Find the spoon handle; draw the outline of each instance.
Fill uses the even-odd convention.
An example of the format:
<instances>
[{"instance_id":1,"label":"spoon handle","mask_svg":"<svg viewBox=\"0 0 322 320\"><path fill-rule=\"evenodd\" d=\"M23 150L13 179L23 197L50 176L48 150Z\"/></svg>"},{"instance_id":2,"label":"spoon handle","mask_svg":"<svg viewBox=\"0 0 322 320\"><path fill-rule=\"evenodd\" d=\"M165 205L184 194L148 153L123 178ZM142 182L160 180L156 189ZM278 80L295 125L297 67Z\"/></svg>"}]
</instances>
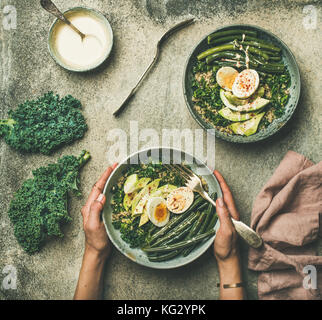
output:
<instances>
[{"instance_id":1,"label":"spoon handle","mask_svg":"<svg viewBox=\"0 0 322 320\"><path fill-rule=\"evenodd\" d=\"M84 34L75 27L64 15L55 5L51 0L40 0L40 3L43 8L50 13L54 15L54 16L70 26L72 29L80 35L82 39L85 37L85 34Z\"/></svg>"},{"instance_id":2,"label":"spoon handle","mask_svg":"<svg viewBox=\"0 0 322 320\"><path fill-rule=\"evenodd\" d=\"M244 223L240 221L234 220L236 219L231 218L233 224L236 230L236 231L243 240L250 246L254 248L258 248L262 245L263 241L261 237L252 229ZM216 202L212 200L212 198L205 192L199 194L209 202L215 207L216 207Z\"/></svg>"}]
</instances>

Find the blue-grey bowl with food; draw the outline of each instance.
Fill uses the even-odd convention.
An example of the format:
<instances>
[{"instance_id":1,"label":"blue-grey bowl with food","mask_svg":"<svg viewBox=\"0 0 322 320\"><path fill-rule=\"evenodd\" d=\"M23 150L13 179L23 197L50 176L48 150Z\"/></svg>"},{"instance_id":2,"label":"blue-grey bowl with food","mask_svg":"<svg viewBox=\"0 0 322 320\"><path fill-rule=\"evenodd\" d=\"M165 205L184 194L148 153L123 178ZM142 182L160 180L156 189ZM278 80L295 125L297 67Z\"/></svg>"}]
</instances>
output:
<instances>
[{"instance_id":1,"label":"blue-grey bowl with food","mask_svg":"<svg viewBox=\"0 0 322 320\"><path fill-rule=\"evenodd\" d=\"M272 33L257 26L239 24L226 26L215 30L203 38L192 51L187 60L183 80L184 97L189 111L198 124L206 130L211 128L216 137L232 142L241 143L248 143L260 141L271 136L280 130L290 119L295 110L299 100L301 86L299 69L294 56L285 43Z\"/></svg>"},{"instance_id":2,"label":"blue-grey bowl with food","mask_svg":"<svg viewBox=\"0 0 322 320\"><path fill-rule=\"evenodd\" d=\"M205 164L195 157L183 151L171 148L157 147L140 151L131 155L118 165L109 178L103 190L107 198L103 213L103 220L109 237L116 248L125 256L138 264L155 269L170 269L180 267L188 264L200 257L213 243L219 223L215 210L208 202L184 186L185 181L179 173L164 164L184 164L200 177L208 193L214 197L222 197L220 186L212 172ZM169 198L183 189L192 193L192 197L187 200L181 211L176 211L173 207L169 210ZM151 252L146 249L165 247L163 246L186 245L178 250L171 249L165 252ZM204 235L208 232L209 236L191 246L186 243L190 236ZM166 209L161 214L162 204ZM196 226L204 224L199 230ZM164 218L160 218L164 213Z\"/></svg>"}]
</instances>

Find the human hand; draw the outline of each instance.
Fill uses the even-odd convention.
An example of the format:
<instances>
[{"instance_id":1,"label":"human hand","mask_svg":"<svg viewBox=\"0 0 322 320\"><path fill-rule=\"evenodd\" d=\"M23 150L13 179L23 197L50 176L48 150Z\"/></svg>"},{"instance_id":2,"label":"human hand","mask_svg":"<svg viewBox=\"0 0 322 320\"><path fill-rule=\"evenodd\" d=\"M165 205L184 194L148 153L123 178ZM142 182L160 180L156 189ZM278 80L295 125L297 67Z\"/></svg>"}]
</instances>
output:
<instances>
[{"instance_id":1,"label":"human hand","mask_svg":"<svg viewBox=\"0 0 322 320\"><path fill-rule=\"evenodd\" d=\"M105 229L105 227L101 218L101 213L106 201L106 196L102 193L105 185L110 175L117 165L117 164L112 165L114 166L108 168L94 185L86 203L81 210L83 218L83 226L85 234L85 250L93 252L97 254L102 254L108 256L111 250L111 245Z\"/></svg>"},{"instance_id":2,"label":"human hand","mask_svg":"<svg viewBox=\"0 0 322 320\"><path fill-rule=\"evenodd\" d=\"M214 251L217 261L224 261L228 259L237 255L237 240L238 236L230 217L232 217L236 220L239 220L239 213L236 208L234 200L231 192L227 184L221 174L215 169L214 174L218 181L223 193L223 197L216 200L217 212L220 223L220 227L216 235L214 246Z\"/></svg>"}]
</instances>

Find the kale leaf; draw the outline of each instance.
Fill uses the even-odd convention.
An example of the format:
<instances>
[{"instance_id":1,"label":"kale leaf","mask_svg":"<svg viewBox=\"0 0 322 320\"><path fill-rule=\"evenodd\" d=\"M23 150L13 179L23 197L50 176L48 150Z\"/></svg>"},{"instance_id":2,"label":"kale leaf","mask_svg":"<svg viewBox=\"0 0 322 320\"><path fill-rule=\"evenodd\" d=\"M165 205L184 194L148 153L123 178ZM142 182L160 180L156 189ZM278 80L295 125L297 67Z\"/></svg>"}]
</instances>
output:
<instances>
[{"instance_id":1,"label":"kale leaf","mask_svg":"<svg viewBox=\"0 0 322 320\"><path fill-rule=\"evenodd\" d=\"M24 153L41 153L47 155L51 154L54 150L64 145L69 144L83 137L87 129L87 125L85 119L80 110L82 107L80 101L69 95L61 99L58 95L54 95L52 91L35 100L25 102L19 105L16 110L10 110L8 113L9 118L4 120L0 120L0 137L4 136L6 143L13 148Z\"/></svg>"},{"instance_id":2,"label":"kale leaf","mask_svg":"<svg viewBox=\"0 0 322 320\"><path fill-rule=\"evenodd\" d=\"M79 182L78 180L80 169L90 158L89 152L83 151L79 158L72 156L65 156L59 159L57 163L50 164L46 167L41 167L33 171L33 178L25 180L21 187L15 194L11 202L8 214L10 219L14 226L14 233L19 243L28 254L32 254L38 252L44 244L46 239L51 236L64 237L60 227L62 223L70 222L71 218L68 213L68 192L72 190L75 194L79 194L78 187Z\"/></svg>"}]
</instances>

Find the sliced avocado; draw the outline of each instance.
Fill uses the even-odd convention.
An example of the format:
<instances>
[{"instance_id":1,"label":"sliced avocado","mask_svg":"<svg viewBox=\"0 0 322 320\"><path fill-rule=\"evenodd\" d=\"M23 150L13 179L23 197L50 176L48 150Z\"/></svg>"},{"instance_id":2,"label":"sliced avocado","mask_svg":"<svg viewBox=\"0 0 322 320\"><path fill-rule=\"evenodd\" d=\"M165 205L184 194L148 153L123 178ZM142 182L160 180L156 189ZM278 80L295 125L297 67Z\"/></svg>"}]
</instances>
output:
<instances>
[{"instance_id":1,"label":"sliced avocado","mask_svg":"<svg viewBox=\"0 0 322 320\"><path fill-rule=\"evenodd\" d=\"M144 178L138 179L138 175L136 174L132 174L134 175L129 176L126 181L124 185L124 190L125 194L133 193L134 192L139 190L143 188L149 183L151 179L149 178Z\"/></svg>"},{"instance_id":2,"label":"sliced avocado","mask_svg":"<svg viewBox=\"0 0 322 320\"><path fill-rule=\"evenodd\" d=\"M134 214L135 209L139 202L145 195L149 195L155 191L157 189L161 179L156 179L154 180L143 188L135 197L132 202L132 214ZM140 213L142 213L141 211Z\"/></svg>"},{"instance_id":3,"label":"sliced avocado","mask_svg":"<svg viewBox=\"0 0 322 320\"><path fill-rule=\"evenodd\" d=\"M136 185L136 190L138 190L143 188L152 180L149 178L143 178L139 179Z\"/></svg>"},{"instance_id":4,"label":"sliced avocado","mask_svg":"<svg viewBox=\"0 0 322 320\"><path fill-rule=\"evenodd\" d=\"M138 203L135 208L133 212L132 211L132 215L138 215L143 213L145 208L146 208L147 203L149 198L149 194L145 194Z\"/></svg>"},{"instance_id":5,"label":"sliced avocado","mask_svg":"<svg viewBox=\"0 0 322 320\"><path fill-rule=\"evenodd\" d=\"M151 196L156 197L163 197L164 199L168 197L168 196L173 190L177 189L177 186L172 185L168 184L165 185L159 188L151 194Z\"/></svg>"},{"instance_id":6,"label":"sliced avocado","mask_svg":"<svg viewBox=\"0 0 322 320\"><path fill-rule=\"evenodd\" d=\"M221 89L220 91L220 95L221 99L225 106L234 111L241 112L252 112L257 111L261 109L267 105L267 104L271 101L260 97L258 97L248 100L248 103L247 103L243 105L239 105L237 106L230 103L226 96L227 95L232 95L232 94Z\"/></svg>"},{"instance_id":7,"label":"sliced avocado","mask_svg":"<svg viewBox=\"0 0 322 320\"><path fill-rule=\"evenodd\" d=\"M248 99L241 99L236 97L233 93L228 91L224 91L224 94L229 103L235 106L239 106L243 105L248 104Z\"/></svg>"},{"instance_id":8,"label":"sliced avocado","mask_svg":"<svg viewBox=\"0 0 322 320\"><path fill-rule=\"evenodd\" d=\"M125 196L123 200L123 204L124 208L128 211L131 206L133 200L136 196L138 192L132 192L134 193L125 194Z\"/></svg>"},{"instance_id":9,"label":"sliced avocado","mask_svg":"<svg viewBox=\"0 0 322 320\"><path fill-rule=\"evenodd\" d=\"M265 88L263 87L259 87L256 93L254 93L258 96L256 97L263 97L265 93Z\"/></svg>"},{"instance_id":10,"label":"sliced avocado","mask_svg":"<svg viewBox=\"0 0 322 320\"><path fill-rule=\"evenodd\" d=\"M139 227L140 227L145 224L149 221L149 217L146 211L141 215L140 220Z\"/></svg>"},{"instance_id":11,"label":"sliced avocado","mask_svg":"<svg viewBox=\"0 0 322 320\"><path fill-rule=\"evenodd\" d=\"M244 122L239 122L231 124L229 127L232 131L236 134L242 135L249 136L256 133L258 128L258 126L261 120L265 114L265 112L263 112L261 113L256 115L256 116L249 120Z\"/></svg>"},{"instance_id":12,"label":"sliced avocado","mask_svg":"<svg viewBox=\"0 0 322 320\"><path fill-rule=\"evenodd\" d=\"M136 190L136 186L139 179L137 174L131 174L126 180L124 184L124 191L126 194L134 192Z\"/></svg>"},{"instance_id":13,"label":"sliced avocado","mask_svg":"<svg viewBox=\"0 0 322 320\"><path fill-rule=\"evenodd\" d=\"M255 112L243 113L241 113L236 111L232 111L230 108L226 107L217 112L225 119L235 122L240 121L245 121L250 119L257 115Z\"/></svg>"},{"instance_id":14,"label":"sliced avocado","mask_svg":"<svg viewBox=\"0 0 322 320\"><path fill-rule=\"evenodd\" d=\"M224 93L229 103L235 106L240 106L248 104L252 102L257 98L259 97L263 97L265 93L265 91L264 87L259 87L258 89L250 98L246 99L241 99L235 96L232 92L226 91Z\"/></svg>"}]
</instances>

